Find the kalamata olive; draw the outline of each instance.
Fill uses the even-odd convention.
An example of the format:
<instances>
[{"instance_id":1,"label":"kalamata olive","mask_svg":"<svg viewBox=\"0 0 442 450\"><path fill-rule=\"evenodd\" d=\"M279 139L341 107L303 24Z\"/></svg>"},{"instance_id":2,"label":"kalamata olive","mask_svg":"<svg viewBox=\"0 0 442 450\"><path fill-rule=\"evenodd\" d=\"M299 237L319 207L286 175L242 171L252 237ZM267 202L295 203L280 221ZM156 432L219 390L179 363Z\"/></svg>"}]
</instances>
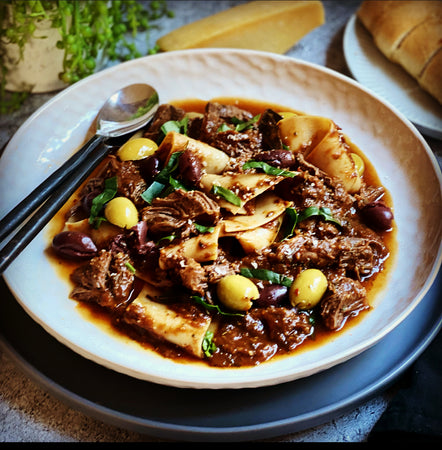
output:
<instances>
[{"instance_id":1,"label":"kalamata olive","mask_svg":"<svg viewBox=\"0 0 442 450\"><path fill-rule=\"evenodd\" d=\"M97 247L89 236L83 233L75 231L63 231L54 236L52 243L52 247L57 254L65 258L76 260L89 259L96 255L97 251Z\"/></svg>"},{"instance_id":2,"label":"kalamata olive","mask_svg":"<svg viewBox=\"0 0 442 450\"><path fill-rule=\"evenodd\" d=\"M286 286L280 285L266 285L260 292L260 296L255 302L256 305L260 307L275 306L280 306L287 297L288 289Z\"/></svg>"},{"instance_id":3,"label":"kalamata olive","mask_svg":"<svg viewBox=\"0 0 442 450\"><path fill-rule=\"evenodd\" d=\"M140 173L142 177L145 181L149 183L154 181L155 176L160 172L160 161L158 157L153 155L139 161L139 167Z\"/></svg>"},{"instance_id":4,"label":"kalamata olive","mask_svg":"<svg viewBox=\"0 0 442 450\"><path fill-rule=\"evenodd\" d=\"M186 182L191 185L196 185L200 181L202 174L202 163L199 157L195 153L190 150L186 150L179 159L179 171L182 179L186 184Z\"/></svg>"},{"instance_id":5,"label":"kalamata olive","mask_svg":"<svg viewBox=\"0 0 442 450\"><path fill-rule=\"evenodd\" d=\"M267 163L270 165L281 168L287 168L291 167L294 163L295 159L291 151L287 150L277 149L272 149L274 150L263 151L255 155L254 159L258 161L262 161Z\"/></svg>"},{"instance_id":6,"label":"kalamata olive","mask_svg":"<svg viewBox=\"0 0 442 450\"><path fill-rule=\"evenodd\" d=\"M361 215L365 223L370 227L376 230L382 231L386 231L392 227L392 222L394 218L393 214L390 208L383 203L378 201L379 202L374 202L367 205L361 210Z\"/></svg>"}]
</instances>

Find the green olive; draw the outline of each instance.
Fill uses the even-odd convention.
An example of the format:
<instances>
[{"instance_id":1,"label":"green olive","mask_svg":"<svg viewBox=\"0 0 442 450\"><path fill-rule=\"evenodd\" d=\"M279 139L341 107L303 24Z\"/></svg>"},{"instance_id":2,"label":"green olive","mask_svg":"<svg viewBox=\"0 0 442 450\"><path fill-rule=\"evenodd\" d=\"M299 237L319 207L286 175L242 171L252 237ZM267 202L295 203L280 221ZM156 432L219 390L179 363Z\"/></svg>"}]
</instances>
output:
<instances>
[{"instance_id":1,"label":"green olive","mask_svg":"<svg viewBox=\"0 0 442 450\"><path fill-rule=\"evenodd\" d=\"M246 311L250 309L252 305L252 300L255 300L259 298L259 292L257 286L249 279L241 275L234 274L236 275L227 275L220 280L217 285L217 294L219 299L223 305L230 309L240 311Z\"/></svg>"},{"instance_id":2,"label":"green olive","mask_svg":"<svg viewBox=\"0 0 442 450\"><path fill-rule=\"evenodd\" d=\"M361 176L364 174L365 169L365 165L364 161L358 154L354 153L350 153L351 158L352 158L355 165L355 167L360 177Z\"/></svg>"},{"instance_id":3,"label":"green olive","mask_svg":"<svg viewBox=\"0 0 442 450\"><path fill-rule=\"evenodd\" d=\"M296 116L297 114L293 112L287 111L282 111L277 113L284 119L288 118L289 117Z\"/></svg>"},{"instance_id":4,"label":"green olive","mask_svg":"<svg viewBox=\"0 0 442 450\"><path fill-rule=\"evenodd\" d=\"M136 160L140 160L152 155L158 148L157 144L153 140L146 138L134 138L136 139L131 139L121 146L117 152L117 156L119 157L121 161Z\"/></svg>"},{"instance_id":5,"label":"green olive","mask_svg":"<svg viewBox=\"0 0 442 450\"><path fill-rule=\"evenodd\" d=\"M104 214L106 219L111 223L122 228L131 228L138 223L138 213L137 209L131 200L125 197L115 197L107 203L105 209Z\"/></svg>"},{"instance_id":6,"label":"green olive","mask_svg":"<svg viewBox=\"0 0 442 450\"><path fill-rule=\"evenodd\" d=\"M328 284L326 277L319 269L307 269L302 272L296 277L289 290L289 296L291 304L296 307L303 310L310 309L317 305L323 296L327 288Z\"/></svg>"}]
</instances>

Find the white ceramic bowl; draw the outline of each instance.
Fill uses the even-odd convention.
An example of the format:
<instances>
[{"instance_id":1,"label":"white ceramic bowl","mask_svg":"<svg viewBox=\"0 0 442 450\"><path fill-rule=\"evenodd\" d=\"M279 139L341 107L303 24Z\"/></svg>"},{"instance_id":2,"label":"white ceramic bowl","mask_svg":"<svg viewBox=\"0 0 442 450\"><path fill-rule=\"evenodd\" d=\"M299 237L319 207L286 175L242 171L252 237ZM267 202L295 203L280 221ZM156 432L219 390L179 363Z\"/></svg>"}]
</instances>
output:
<instances>
[{"instance_id":1,"label":"white ceramic bowl","mask_svg":"<svg viewBox=\"0 0 442 450\"><path fill-rule=\"evenodd\" d=\"M400 114L374 94L346 77L327 69L283 56L246 50L203 49L166 53L142 58L107 69L77 83L59 94L33 114L22 126L10 142L0 160L0 217L4 214L71 154L82 142L102 103L112 93L123 86L137 82L147 82L157 88L161 102L186 98L209 99L222 96L258 99L298 109L308 113L332 118L373 163L383 184L392 196L397 227L398 251L388 284L377 296L374 307L359 323L322 346L250 368L232 369L211 368L201 364L185 364L163 358L140 347L136 342L119 338L81 315L74 301L68 298L70 285L58 276L54 267L43 253L49 242L48 229L43 230L3 274L10 288L27 313L57 339L81 355L107 367L141 379L172 386L200 388L231 388L254 387L275 384L307 376L347 360L373 345L407 317L427 292L440 267L442 223L441 174L434 155L414 127Z\"/></svg>"}]
</instances>

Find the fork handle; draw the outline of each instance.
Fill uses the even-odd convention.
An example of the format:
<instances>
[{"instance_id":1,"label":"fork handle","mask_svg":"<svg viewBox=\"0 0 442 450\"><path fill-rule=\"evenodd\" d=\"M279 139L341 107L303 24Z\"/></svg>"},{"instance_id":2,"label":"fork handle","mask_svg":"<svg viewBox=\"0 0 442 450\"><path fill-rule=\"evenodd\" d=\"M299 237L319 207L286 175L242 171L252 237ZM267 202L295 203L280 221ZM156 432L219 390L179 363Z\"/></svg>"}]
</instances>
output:
<instances>
[{"instance_id":1,"label":"fork handle","mask_svg":"<svg viewBox=\"0 0 442 450\"><path fill-rule=\"evenodd\" d=\"M65 203L69 198L87 177L91 173L110 151L111 147L104 144L91 154L89 158L78 165L76 172L72 173L61 182L56 189L52 191L52 195L18 231L0 251L0 275L9 265L44 227L54 215Z\"/></svg>"},{"instance_id":2,"label":"fork handle","mask_svg":"<svg viewBox=\"0 0 442 450\"><path fill-rule=\"evenodd\" d=\"M76 171L83 161L105 140L105 136L95 135L79 150L72 156L59 168L38 186L25 198L6 215L0 222L0 242L14 230L44 202L58 187L66 178Z\"/></svg>"}]
</instances>

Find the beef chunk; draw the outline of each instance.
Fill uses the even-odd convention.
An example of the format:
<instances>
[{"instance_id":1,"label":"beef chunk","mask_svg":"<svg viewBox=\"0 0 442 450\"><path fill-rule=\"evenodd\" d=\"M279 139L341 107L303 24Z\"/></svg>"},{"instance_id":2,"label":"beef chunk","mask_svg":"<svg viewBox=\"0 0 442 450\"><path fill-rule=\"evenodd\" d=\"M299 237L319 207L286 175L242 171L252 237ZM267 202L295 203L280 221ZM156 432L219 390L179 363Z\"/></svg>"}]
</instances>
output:
<instances>
[{"instance_id":1,"label":"beef chunk","mask_svg":"<svg viewBox=\"0 0 442 450\"><path fill-rule=\"evenodd\" d=\"M232 321L227 321L221 325L215 340L217 350L211 359L210 364L216 366L222 366L227 365L236 366L256 364L256 361L265 361L271 358L280 350L289 351L300 345L313 330L306 314L299 313L294 309L289 309L277 307L251 309L243 318Z\"/></svg>"},{"instance_id":2,"label":"beef chunk","mask_svg":"<svg viewBox=\"0 0 442 450\"><path fill-rule=\"evenodd\" d=\"M325 325L328 329L335 330L340 328L351 314L355 314L364 309L368 308L368 304L366 300L366 289L356 280L345 277L333 277L329 282L328 292L321 301L320 306L320 314Z\"/></svg>"},{"instance_id":3,"label":"beef chunk","mask_svg":"<svg viewBox=\"0 0 442 450\"><path fill-rule=\"evenodd\" d=\"M117 195L123 196L128 198L137 206L143 206L146 202L141 198L141 194L146 190L147 186L137 167L133 161L119 161L115 158L112 158L104 174L104 178L108 178L116 176L118 181L118 188Z\"/></svg>"},{"instance_id":4,"label":"beef chunk","mask_svg":"<svg viewBox=\"0 0 442 450\"><path fill-rule=\"evenodd\" d=\"M195 222L199 224L209 226L214 225L218 222L220 215L220 209L218 204L201 191L186 191L179 189L173 192L164 198L158 198L153 200L152 205L145 208L141 211L142 220L146 222L148 226L149 232L155 235L164 235L180 231L182 235L190 232Z\"/></svg>"},{"instance_id":5,"label":"beef chunk","mask_svg":"<svg viewBox=\"0 0 442 450\"><path fill-rule=\"evenodd\" d=\"M205 293L208 288L208 277L202 265L192 258L188 258L178 252L164 258L160 256L161 262L160 264L164 267L169 279L174 280L178 285L180 284L192 292L204 297Z\"/></svg>"},{"instance_id":6,"label":"beef chunk","mask_svg":"<svg viewBox=\"0 0 442 450\"><path fill-rule=\"evenodd\" d=\"M233 105L224 105L214 102L209 102L206 106L205 114L201 125L200 134L200 139L210 145L223 151L230 156L235 157L240 156L245 159L249 158L255 151L262 148L262 136L256 123L248 129L241 131L234 131L231 119L235 118L241 121L247 121L253 118L252 114ZM222 125L231 126L231 130L222 131Z\"/></svg>"},{"instance_id":7,"label":"beef chunk","mask_svg":"<svg viewBox=\"0 0 442 450\"><path fill-rule=\"evenodd\" d=\"M269 254L269 259L274 262L291 263L295 262L307 266L320 268L333 267L338 267L344 269L349 273L353 274L360 278L369 276L377 270L380 263L386 255L386 250L380 241L357 237L340 236L329 238L321 239L311 236L301 234L289 239L283 241Z\"/></svg>"},{"instance_id":8,"label":"beef chunk","mask_svg":"<svg viewBox=\"0 0 442 450\"><path fill-rule=\"evenodd\" d=\"M148 138L158 143L162 139L163 135L161 128L165 123L172 120L175 121L179 121L185 116L186 112L182 109L169 104L161 104L156 113L150 126L144 134L144 137Z\"/></svg>"},{"instance_id":9,"label":"beef chunk","mask_svg":"<svg viewBox=\"0 0 442 450\"><path fill-rule=\"evenodd\" d=\"M129 259L124 253L114 253L110 251L102 250L98 256L93 258L86 264L78 268L72 273L71 278L76 285L71 294L71 298L76 300L94 303L111 310L116 310L127 301L133 286L134 276L127 266Z\"/></svg>"},{"instance_id":10,"label":"beef chunk","mask_svg":"<svg viewBox=\"0 0 442 450\"><path fill-rule=\"evenodd\" d=\"M282 142L279 136L279 131L277 126L277 122L281 120L282 116L270 109L266 109L259 120L258 127L262 135L262 144L263 150L283 149Z\"/></svg>"}]
</instances>

